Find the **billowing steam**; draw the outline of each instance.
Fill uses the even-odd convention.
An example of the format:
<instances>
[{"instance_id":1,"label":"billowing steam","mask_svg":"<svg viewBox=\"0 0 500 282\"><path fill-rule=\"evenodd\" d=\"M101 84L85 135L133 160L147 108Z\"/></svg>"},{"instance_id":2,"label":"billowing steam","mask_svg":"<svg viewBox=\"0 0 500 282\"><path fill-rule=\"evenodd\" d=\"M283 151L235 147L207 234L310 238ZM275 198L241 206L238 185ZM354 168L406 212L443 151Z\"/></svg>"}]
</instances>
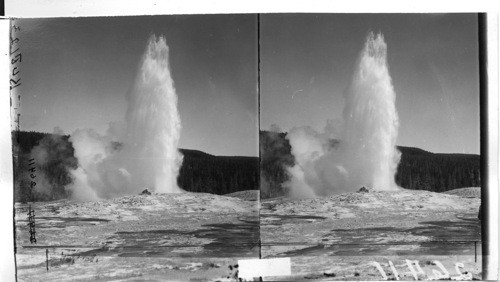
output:
<instances>
[{"instance_id":1,"label":"billowing steam","mask_svg":"<svg viewBox=\"0 0 500 282\"><path fill-rule=\"evenodd\" d=\"M135 83L127 95L128 106L124 122L111 123L106 135L101 135L90 129L78 130L71 135L71 139L79 165L77 169L71 171L74 181L70 188L75 199L84 200L94 200L98 198L109 198L138 192L145 188L159 192L170 193L182 192L177 183L177 178L182 161L182 157L178 150L178 145L181 127L179 114L177 108L177 97L170 71L169 60L169 49L163 36L157 37L153 35L149 40L139 68Z\"/></svg>"},{"instance_id":2,"label":"billowing steam","mask_svg":"<svg viewBox=\"0 0 500 282\"><path fill-rule=\"evenodd\" d=\"M260 194L262 198L275 197L286 193L281 185L285 181L289 178L284 168L294 164L294 159L291 153L291 147L285 138L286 134L281 132L281 130L277 125L273 124L268 132L263 132L261 131L259 139L260 159Z\"/></svg>"},{"instance_id":3,"label":"billowing steam","mask_svg":"<svg viewBox=\"0 0 500 282\"><path fill-rule=\"evenodd\" d=\"M292 153L295 158L295 166L288 168L290 180L287 184L293 197L311 197L328 195L354 191L363 186L368 186L377 190L394 190L398 189L394 179L401 153L396 149L396 142L398 127L398 117L395 106L395 94L389 73L387 62L387 47L382 34L375 35L370 33L362 50L351 84L345 92L345 105L340 128L336 128L329 123L323 132L319 133L309 127L293 128L287 136L292 147Z\"/></svg>"},{"instance_id":4,"label":"billowing steam","mask_svg":"<svg viewBox=\"0 0 500 282\"><path fill-rule=\"evenodd\" d=\"M28 175L24 175L21 179L33 179L35 184L32 193L36 194L36 199L41 200L57 200L63 198L67 198L68 192L64 187L72 182L69 171L77 167L77 161L73 154L73 149L68 141L68 136L66 136L60 128L55 127L53 134L48 134L39 141L37 145L33 147L29 155L30 162L33 163L34 170L32 174L27 168L20 170Z\"/></svg>"}]
</instances>

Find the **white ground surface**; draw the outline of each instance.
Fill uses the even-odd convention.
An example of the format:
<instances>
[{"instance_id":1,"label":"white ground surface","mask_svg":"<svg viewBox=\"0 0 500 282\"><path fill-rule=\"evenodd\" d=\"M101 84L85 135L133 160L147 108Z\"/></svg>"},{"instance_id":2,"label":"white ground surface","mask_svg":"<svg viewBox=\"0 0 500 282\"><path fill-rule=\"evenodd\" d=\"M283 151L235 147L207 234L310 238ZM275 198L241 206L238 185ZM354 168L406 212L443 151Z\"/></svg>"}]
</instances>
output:
<instances>
[{"instance_id":1,"label":"white ground surface","mask_svg":"<svg viewBox=\"0 0 500 282\"><path fill-rule=\"evenodd\" d=\"M383 280L382 275L374 263L378 263L389 279L397 278L389 263L393 264L401 280L415 280L406 260L417 260L422 272L418 274L418 279L433 279L445 269L453 279L477 279L481 277L481 249L480 222L476 219L481 199L441 193L402 190L393 192L352 193L317 199L293 200L283 198L260 201L242 199L254 198L254 192L222 196L200 193L137 195L97 202L82 202L60 201L31 204L36 214L37 244L30 244L27 222L27 205L16 204L16 217L17 271L19 281L135 281L139 280L158 281L234 281L235 268L230 269L239 259L259 258L259 233L262 245L262 258L291 257L292 277L267 277L276 280Z\"/></svg>"},{"instance_id":2,"label":"white ground surface","mask_svg":"<svg viewBox=\"0 0 500 282\"><path fill-rule=\"evenodd\" d=\"M481 188L479 187L469 187L467 188L460 188L451 190L444 192L446 194L455 195L459 196L464 197L481 198Z\"/></svg>"},{"instance_id":3,"label":"white ground surface","mask_svg":"<svg viewBox=\"0 0 500 282\"><path fill-rule=\"evenodd\" d=\"M61 201L31 204L35 211L37 244L30 244L27 222L27 205L16 204L16 216L17 272L19 281L55 281L82 280L86 281L131 280L170 280L175 281L192 279L202 281L227 279L234 271L229 270L229 265L235 265L239 258L247 258L258 257L258 203L254 201L245 201L237 198L198 193L184 193L182 194L170 194L137 195L96 202L81 202ZM46 269L46 249L49 257L49 270Z\"/></svg>"},{"instance_id":4,"label":"white ground surface","mask_svg":"<svg viewBox=\"0 0 500 282\"><path fill-rule=\"evenodd\" d=\"M394 264L402 280L415 280L405 260L418 260L424 272L418 278L432 279L436 277L434 270L441 270L433 261L438 260L454 278L458 277L455 268L455 263L463 263L462 272L472 275L469 279L481 277L481 247L480 224L477 216L481 199L423 191L402 190L393 192L350 193L318 199L294 200L279 199L262 201L261 224L262 257L291 257L293 277L285 278L296 280L384 280L373 262L379 263L386 273L393 273L388 261ZM388 278L395 279L394 274Z\"/></svg>"}]
</instances>

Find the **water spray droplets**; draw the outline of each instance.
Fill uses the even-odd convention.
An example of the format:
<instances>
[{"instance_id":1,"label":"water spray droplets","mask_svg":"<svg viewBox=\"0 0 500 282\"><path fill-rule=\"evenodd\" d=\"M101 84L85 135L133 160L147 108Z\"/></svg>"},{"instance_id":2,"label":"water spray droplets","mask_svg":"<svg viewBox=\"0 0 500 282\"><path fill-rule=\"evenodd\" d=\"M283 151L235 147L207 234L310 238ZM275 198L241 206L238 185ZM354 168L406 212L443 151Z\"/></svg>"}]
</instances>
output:
<instances>
[{"instance_id":1,"label":"water spray droplets","mask_svg":"<svg viewBox=\"0 0 500 282\"><path fill-rule=\"evenodd\" d=\"M140 63L135 82L128 94L127 99L128 104L125 120L111 125L106 135L101 135L90 129L84 130L79 130L72 134L71 139L80 166L71 172L75 180L71 188L74 192L75 198L82 200L93 200L97 198L111 198L140 192L145 187L164 193L177 193L182 191L177 184L177 178L182 161L182 157L178 150L178 145L180 137L181 123L177 105L177 96L169 65L169 50L165 37L152 35L149 39ZM115 149L119 143L119 150Z\"/></svg>"},{"instance_id":2,"label":"water spray droplets","mask_svg":"<svg viewBox=\"0 0 500 282\"><path fill-rule=\"evenodd\" d=\"M351 83L345 93L345 105L343 113L343 124L338 148L331 150L328 145L332 132L317 133L311 128L295 128L290 131L288 136L296 162L295 166L288 170L291 180L286 184L290 189L292 196L310 195L321 196L356 191L363 186L370 186L377 190L394 190L398 189L394 179L400 155L396 148L396 140L399 123L395 105L395 94L392 84L387 64L387 47L382 34L369 33L359 58ZM320 144L327 145L322 147L314 144Z\"/></svg>"}]
</instances>

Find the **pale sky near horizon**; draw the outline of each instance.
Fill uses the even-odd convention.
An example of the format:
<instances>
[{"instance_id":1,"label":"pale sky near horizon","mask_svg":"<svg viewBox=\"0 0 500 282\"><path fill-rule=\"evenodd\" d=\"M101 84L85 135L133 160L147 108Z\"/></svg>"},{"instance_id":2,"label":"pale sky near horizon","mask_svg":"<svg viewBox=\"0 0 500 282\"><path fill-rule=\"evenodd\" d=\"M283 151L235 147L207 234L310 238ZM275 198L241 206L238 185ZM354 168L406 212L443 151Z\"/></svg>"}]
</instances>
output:
<instances>
[{"instance_id":1,"label":"pale sky near horizon","mask_svg":"<svg viewBox=\"0 0 500 282\"><path fill-rule=\"evenodd\" d=\"M52 132L54 127L61 127L68 135L78 128L93 128L103 133L108 123L124 119L126 106L125 95L135 79L139 61L151 33L165 35L171 51L171 68L178 96L182 126L180 147L200 150L217 155L258 155L257 56L257 15L235 15L208 15L41 19L22 19L17 22L22 27L23 77L21 105L21 129ZM398 145L413 146L434 152L479 154L479 96L477 14L261 14L260 19L260 67L261 71L260 126L264 130L275 124L287 131L295 126L308 125L320 130L328 120L341 117L343 106L342 93L350 81L358 55L369 31L383 33L388 46L388 62L396 94L396 104L400 121Z\"/></svg>"},{"instance_id":2,"label":"pale sky near horizon","mask_svg":"<svg viewBox=\"0 0 500 282\"><path fill-rule=\"evenodd\" d=\"M217 155L258 155L257 62L257 15L189 15L185 16L156 16L46 19L23 19L16 21L22 30L20 38L22 55L21 130L31 130L53 132L54 127L60 127L67 135L80 128L92 128L103 134L110 122L123 120L127 106L125 96L135 79L140 59L144 51L150 34L165 35L170 49L170 66L178 97L178 107L182 125L180 147L200 150Z\"/></svg>"},{"instance_id":3,"label":"pale sky near horizon","mask_svg":"<svg viewBox=\"0 0 500 282\"><path fill-rule=\"evenodd\" d=\"M261 129L268 129L275 123L284 132L296 126L309 126L322 131L327 120L341 118L344 105L343 92L350 83L357 59L369 32L382 33L387 44L389 69L396 94L396 106L399 116L400 125L397 145L418 147L428 151L440 153L468 153L479 154L480 142L479 105L478 25L476 14L264 14L260 16L261 44L261 94L260 99Z\"/></svg>"}]
</instances>

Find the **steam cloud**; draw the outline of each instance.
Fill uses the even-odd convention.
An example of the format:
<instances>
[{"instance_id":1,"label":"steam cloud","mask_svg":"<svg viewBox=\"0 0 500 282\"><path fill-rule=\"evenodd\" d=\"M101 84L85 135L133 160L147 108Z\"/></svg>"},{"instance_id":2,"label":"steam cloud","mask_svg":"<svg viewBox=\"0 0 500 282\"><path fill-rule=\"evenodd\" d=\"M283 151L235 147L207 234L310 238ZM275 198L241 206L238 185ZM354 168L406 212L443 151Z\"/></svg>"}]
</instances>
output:
<instances>
[{"instance_id":1,"label":"steam cloud","mask_svg":"<svg viewBox=\"0 0 500 282\"><path fill-rule=\"evenodd\" d=\"M395 190L399 189L394 179L401 153L396 149L396 140L399 123L395 105L395 95L390 76L387 63L387 47L382 34L369 33L363 49L360 54L356 69L351 83L345 92L345 105L343 113L343 118L338 125L330 121L325 128L324 132L317 132L309 127L293 128L287 136L292 147L292 153L295 158L295 165L287 169L291 179L285 184L289 189L292 197L310 197L323 196L354 191L363 186L368 186L378 190Z\"/></svg>"},{"instance_id":2,"label":"steam cloud","mask_svg":"<svg viewBox=\"0 0 500 282\"><path fill-rule=\"evenodd\" d=\"M269 132L261 133L259 138L260 160L260 167L261 171L260 176L260 195L265 198L268 197L272 197L284 194L281 184L288 179L287 173L283 168L294 165L294 159L291 153L291 147L284 137L286 134L281 132L281 130L277 125L272 124Z\"/></svg>"},{"instance_id":3,"label":"steam cloud","mask_svg":"<svg viewBox=\"0 0 500 282\"><path fill-rule=\"evenodd\" d=\"M75 199L84 200L95 200L99 198L110 198L138 192L145 188L152 189L158 192L171 193L177 193L182 191L177 184L177 178L182 160L182 156L178 151L178 145L181 127L180 118L177 108L177 97L169 66L169 48L163 36L157 37L152 35L149 40L139 68L135 83L127 95L128 106L124 121L111 123L105 135L101 135L91 129L78 130L72 134L70 139L75 150L75 156L78 160L78 168L71 170L74 181L70 188Z\"/></svg>"},{"instance_id":4,"label":"steam cloud","mask_svg":"<svg viewBox=\"0 0 500 282\"><path fill-rule=\"evenodd\" d=\"M34 181L37 185L33 187L38 198L42 198L46 200L54 200L67 197L67 192L64 186L72 182L68 171L77 167L77 161L73 154L73 149L67 139L63 132L60 128L55 127L53 134L48 134L43 138L39 142L31 151L29 155L33 160L38 168L33 171ZM28 174L21 179L33 179L25 168L24 173Z\"/></svg>"}]
</instances>

